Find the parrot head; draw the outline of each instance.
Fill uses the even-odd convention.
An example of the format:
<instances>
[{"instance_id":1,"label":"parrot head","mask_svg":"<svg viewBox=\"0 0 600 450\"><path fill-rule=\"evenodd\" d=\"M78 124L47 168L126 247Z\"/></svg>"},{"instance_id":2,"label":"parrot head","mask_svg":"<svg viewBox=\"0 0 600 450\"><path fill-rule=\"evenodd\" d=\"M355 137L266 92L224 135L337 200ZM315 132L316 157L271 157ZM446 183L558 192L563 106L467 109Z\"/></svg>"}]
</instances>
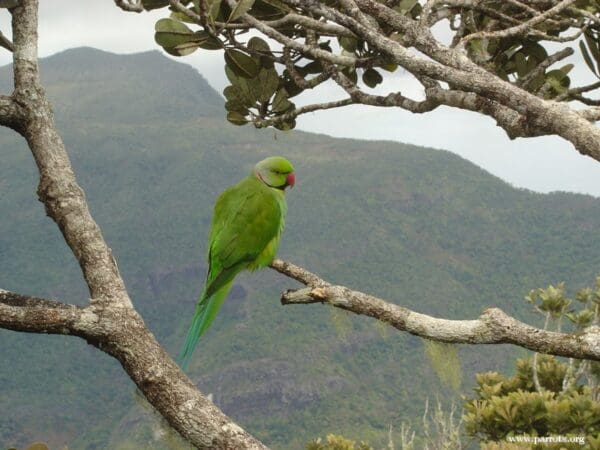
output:
<instances>
[{"instance_id":1,"label":"parrot head","mask_svg":"<svg viewBox=\"0 0 600 450\"><path fill-rule=\"evenodd\" d=\"M279 156L274 156L264 159L255 165L254 172L259 179L268 186L283 190L288 186L293 187L295 183L295 175L293 165L286 159Z\"/></svg>"}]
</instances>

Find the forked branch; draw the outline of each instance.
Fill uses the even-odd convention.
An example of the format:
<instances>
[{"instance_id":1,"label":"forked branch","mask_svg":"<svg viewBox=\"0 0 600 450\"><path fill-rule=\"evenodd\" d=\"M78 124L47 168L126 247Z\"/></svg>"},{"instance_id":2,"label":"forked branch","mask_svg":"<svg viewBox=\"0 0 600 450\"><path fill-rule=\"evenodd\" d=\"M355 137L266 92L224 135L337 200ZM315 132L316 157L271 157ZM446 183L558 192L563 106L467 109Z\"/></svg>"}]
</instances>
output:
<instances>
[{"instance_id":1,"label":"forked branch","mask_svg":"<svg viewBox=\"0 0 600 450\"><path fill-rule=\"evenodd\" d=\"M585 333L578 335L552 332L530 326L506 314L498 308L489 308L476 320L451 320L438 318L419 313L373 296L341 286L332 285L314 274L291 263L276 259L271 266L275 270L308 286L299 290L288 290L282 294L281 303L285 305L323 303L358 314L374 318L390 325L397 329L420 337L447 343L468 344L513 344L533 351L574 358L600 361L600 327L596 326L587 328Z\"/></svg>"}]
</instances>

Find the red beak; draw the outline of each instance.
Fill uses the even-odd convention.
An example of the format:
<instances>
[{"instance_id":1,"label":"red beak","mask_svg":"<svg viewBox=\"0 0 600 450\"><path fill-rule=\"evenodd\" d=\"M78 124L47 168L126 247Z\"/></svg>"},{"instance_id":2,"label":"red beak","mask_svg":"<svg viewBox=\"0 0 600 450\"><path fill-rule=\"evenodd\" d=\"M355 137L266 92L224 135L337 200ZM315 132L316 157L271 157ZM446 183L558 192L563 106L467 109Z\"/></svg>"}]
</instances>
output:
<instances>
[{"instance_id":1,"label":"red beak","mask_svg":"<svg viewBox=\"0 0 600 450\"><path fill-rule=\"evenodd\" d=\"M295 174L296 173L292 172L287 175L286 180L287 185L293 188L295 184Z\"/></svg>"}]
</instances>

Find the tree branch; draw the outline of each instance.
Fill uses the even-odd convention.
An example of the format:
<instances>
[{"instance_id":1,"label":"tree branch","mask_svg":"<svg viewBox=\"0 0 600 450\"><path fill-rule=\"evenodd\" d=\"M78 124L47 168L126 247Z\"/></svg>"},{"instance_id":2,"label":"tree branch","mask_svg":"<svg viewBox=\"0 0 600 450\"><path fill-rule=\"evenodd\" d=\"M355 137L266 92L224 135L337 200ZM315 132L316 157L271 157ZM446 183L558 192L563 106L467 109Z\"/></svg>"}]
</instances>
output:
<instances>
[{"instance_id":1,"label":"tree branch","mask_svg":"<svg viewBox=\"0 0 600 450\"><path fill-rule=\"evenodd\" d=\"M270 265L273 269L310 287L298 290L288 290L282 294L281 301L283 305L296 304L325 303L360 315L364 315L374 318L390 325L397 329L420 337L448 343L473 344L512 344L537 352L581 359L600 360L600 326L589 327L584 334L578 335L552 332L536 328L516 320L497 308L488 308L477 320L449 320L418 313L370 295L341 286L332 285L314 274L289 262L276 260Z\"/></svg>"},{"instance_id":2,"label":"tree branch","mask_svg":"<svg viewBox=\"0 0 600 450\"><path fill-rule=\"evenodd\" d=\"M0 95L0 126L4 126L16 130L20 130L24 120L24 113L21 107L14 101L13 97L9 96Z\"/></svg>"},{"instance_id":3,"label":"tree branch","mask_svg":"<svg viewBox=\"0 0 600 450\"><path fill-rule=\"evenodd\" d=\"M128 309L122 311L95 305L82 308L52 300L31 297L0 290L0 328L33 333L43 333L79 336L104 352L110 354L120 362L132 380L169 423L193 444L200 448L231 449L267 449L262 444L234 423L197 390L194 384L183 374L161 347L135 311Z\"/></svg>"},{"instance_id":4,"label":"tree branch","mask_svg":"<svg viewBox=\"0 0 600 450\"><path fill-rule=\"evenodd\" d=\"M299 116L311 112L321 110L332 109L341 107L356 103L358 103L351 98L348 98L335 101L306 105L295 109L282 115L267 119L263 119L259 117L255 117L253 120L254 125L258 128L263 128L294 119Z\"/></svg>"},{"instance_id":5,"label":"tree branch","mask_svg":"<svg viewBox=\"0 0 600 450\"><path fill-rule=\"evenodd\" d=\"M38 191L39 198L45 205L47 214L57 223L65 239L78 261L89 289L93 302L112 302L116 305L131 307L131 303L111 252L105 242L98 226L91 216L83 191L76 181L63 141L56 130L51 106L40 83L37 59L37 1L23 1L13 11L13 30L15 43L14 60L15 86L13 97L17 103L23 107L26 117L20 132L28 142L38 168L40 176Z\"/></svg>"},{"instance_id":6,"label":"tree branch","mask_svg":"<svg viewBox=\"0 0 600 450\"><path fill-rule=\"evenodd\" d=\"M600 121L600 107L594 107L583 110L578 112L582 115L581 116L588 120L593 122Z\"/></svg>"},{"instance_id":7,"label":"tree branch","mask_svg":"<svg viewBox=\"0 0 600 450\"><path fill-rule=\"evenodd\" d=\"M15 51L14 50L14 46L11 40L6 37L1 31L0 34L0 46L11 52Z\"/></svg>"},{"instance_id":8,"label":"tree branch","mask_svg":"<svg viewBox=\"0 0 600 450\"><path fill-rule=\"evenodd\" d=\"M503 38L520 35L526 35L535 31L535 26L541 23L564 10L577 0L564 0L542 13L539 13L530 19L512 27L501 30L488 32L482 31L470 34L463 38L457 47L464 47L466 43L473 39L488 39ZM543 33L546 38L550 37L544 33Z\"/></svg>"},{"instance_id":9,"label":"tree branch","mask_svg":"<svg viewBox=\"0 0 600 450\"><path fill-rule=\"evenodd\" d=\"M6 291L0 289L0 327L16 331L36 333L63 334L72 334L74 330L74 324L80 321L84 312L82 308L55 301L25 296Z\"/></svg>"},{"instance_id":10,"label":"tree branch","mask_svg":"<svg viewBox=\"0 0 600 450\"><path fill-rule=\"evenodd\" d=\"M15 87L12 99L0 96L0 121L2 111L9 111L17 105L22 116L18 129L28 142L38 168L40 177L38 196L45 206L47 214L56 222L79 263L92 298L91 304L83 309L49 300L29 298L3 292L0 303L0 327L22 331L47 332L77 335L116 358L147 399L167 421L175 429L192 444L200 448L231 449L262 449L267 448L228 418L201 393L162 348L133 307L111 252L90 213L83 191L77 182L64 145L55 127L51 106L39 81L37 54L37 42L38 0L20 0L19 5L12 10L12 21L14 40L13 64Z\"/></svg>"}]
</instances>

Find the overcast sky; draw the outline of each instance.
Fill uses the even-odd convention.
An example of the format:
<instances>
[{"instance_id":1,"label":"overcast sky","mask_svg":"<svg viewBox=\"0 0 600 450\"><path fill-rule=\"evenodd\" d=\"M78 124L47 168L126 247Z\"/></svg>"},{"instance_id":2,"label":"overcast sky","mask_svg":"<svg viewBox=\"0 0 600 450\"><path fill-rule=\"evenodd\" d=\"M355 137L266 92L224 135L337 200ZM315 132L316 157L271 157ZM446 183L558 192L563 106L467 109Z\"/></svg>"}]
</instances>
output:
<instances>
[{"instance_id":1,"label":"overcast sky","mask_svg":"<svg viewBox=\"0 0 600 450\"><path fill-rule=\"evenodd\" d=\"M400 110L355 106L347 108L301 116L297 121L299 129L323 133L335 136L368 139L385 139L450 150L456 153L516 186L543 192L559 190L587 193L600 197L600 163L578 154L569 143L559 138L541 138L509 140L491 119L472 113L446 107L423 115L416 115ZM68 0L41 0L39 54L43 57L72 47L89 46L117 53L128 53L160 49L153 41L154 22L166 14L160 11L140 14L126 13L117 8L111 0L87 0L83 2ZM198 51L177 61L193 65L219 93L227 83L223 73L223 60L220 52ZM385 83L387 87L402 89L403 93L419 95L413 83L400 72ZM310 95L315 100L339 98L341 93L333 86ZM7 11L0 11L0 30L7 33L9 20ZM0 48L0 66L10 62L10 54Z\"/></svg>"}]
</instances>

